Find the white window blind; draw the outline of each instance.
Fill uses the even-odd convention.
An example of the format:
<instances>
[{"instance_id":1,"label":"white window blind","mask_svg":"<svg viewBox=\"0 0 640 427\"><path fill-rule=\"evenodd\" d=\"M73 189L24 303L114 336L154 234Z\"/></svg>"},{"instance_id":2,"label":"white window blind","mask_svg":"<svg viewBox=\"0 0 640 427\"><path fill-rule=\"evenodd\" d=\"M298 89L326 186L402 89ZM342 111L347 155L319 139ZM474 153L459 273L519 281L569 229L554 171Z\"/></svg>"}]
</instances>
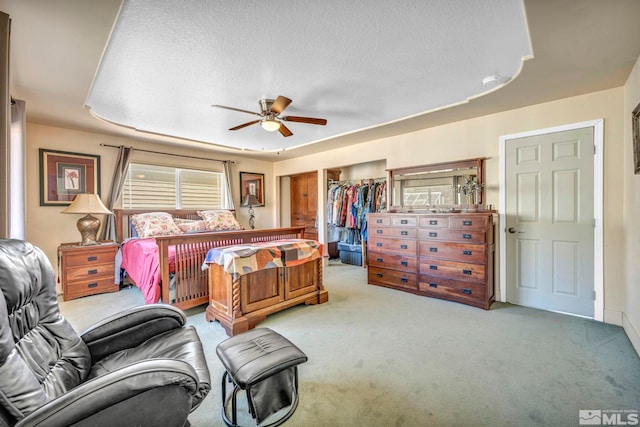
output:
<instances>
[{"instance_id":1,"label":"white window blind","mask_svg":"<svg viewBox=\"0 0 640 427\"><path fill-rule=\"evenodd\" d=\"M215 209L227 208L222 205L224 199L223 194L225 190L223 172L218 172L134 163L130 163L122 195L122 207L126 209L145 209L149 208L168 209L196 209L200 208Z\"/></svg>"}]
</instances>

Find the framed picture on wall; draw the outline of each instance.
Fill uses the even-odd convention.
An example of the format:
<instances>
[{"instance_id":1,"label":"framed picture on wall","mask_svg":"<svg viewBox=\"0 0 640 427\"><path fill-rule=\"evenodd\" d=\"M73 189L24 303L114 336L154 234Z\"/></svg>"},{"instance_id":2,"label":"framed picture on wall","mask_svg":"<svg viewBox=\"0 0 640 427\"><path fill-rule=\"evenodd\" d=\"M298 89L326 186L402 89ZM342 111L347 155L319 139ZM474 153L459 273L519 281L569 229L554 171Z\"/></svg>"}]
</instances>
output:
<instances>
[{"instance_id":1,"label":"framed picture on wall","mask_svg":"<svg viewBox=\"0 0 640 427\"><path fill-rule=\"evenodd\" d=\"M39 153L40 191L40 206L69 206L77 194L88 193L95 193L100 195L100 156L87 154L41 149Z\"/></svg>"},{"instance_id":2,"label":"framed picture on wall","mask_svg":"<svg viewBox=\"0 0 640 427\"><path fill-rule=\"evenodd\" d=\"M634 165L634 174L640 174L640 104L638 104L632 113L632 141L633 145Z\"/></svg>"},{"instance_id":3,"label":"framed picture on wall","mask_svg":"<svg viewBox=\"0 0 640 427\"><path fill-rule=\"evenodd\" d=\"M240 187L241 203L244 201L247 195L251 195L255 197L259 203L259 204L253 206L264 206L265 202L264 189L264 174L247 172L240 172Z\"/></svg>"}]
</instances>

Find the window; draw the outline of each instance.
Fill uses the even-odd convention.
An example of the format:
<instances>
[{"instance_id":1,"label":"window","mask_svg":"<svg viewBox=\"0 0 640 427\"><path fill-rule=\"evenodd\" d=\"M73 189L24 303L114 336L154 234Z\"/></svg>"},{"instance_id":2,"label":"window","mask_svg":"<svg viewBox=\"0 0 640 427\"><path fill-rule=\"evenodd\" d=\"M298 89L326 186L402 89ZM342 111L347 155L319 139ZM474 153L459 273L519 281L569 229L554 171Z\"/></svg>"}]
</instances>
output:
<instances>
[{"instance_id":1,"label":"window","mask_svg":"<svg viewBox=\"0 0 640 427\"><path fill-rule=\"evenodd\" d=\"M144 164L130 163L122 195L122 208L127 209L145 209L149 208L170 209L196 209L200 208L217 209L228 208L223 205L225 198L224 172L217 172Z\"/></svg>"}]
</instances>

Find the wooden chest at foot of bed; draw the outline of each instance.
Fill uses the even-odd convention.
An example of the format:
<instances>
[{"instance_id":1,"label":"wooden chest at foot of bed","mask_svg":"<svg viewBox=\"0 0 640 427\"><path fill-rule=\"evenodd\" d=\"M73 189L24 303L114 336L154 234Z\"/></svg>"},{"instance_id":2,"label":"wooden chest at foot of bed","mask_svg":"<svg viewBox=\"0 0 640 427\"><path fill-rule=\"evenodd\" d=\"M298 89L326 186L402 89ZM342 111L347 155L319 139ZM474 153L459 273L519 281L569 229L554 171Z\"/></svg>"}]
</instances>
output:
<instances>
[{"instance_id":1,"label":"wooden chest at foot of bed","mask_svg":"<svg viewBox=\"0 0 640 427\"><path fill-rule=\"evenodd\" d=\"M299 304L320 304L328 301L328 294L322 283L322 258L317 258L295 266L268 268L241 275L234 280L233 275L225 272L223 266L214 263L209 264L208 273L209 297L210 303L206 311L206 317L208 321L218 320L230 337L253 328L270 314L275 313Z\"/></svg>"}]
</instances>

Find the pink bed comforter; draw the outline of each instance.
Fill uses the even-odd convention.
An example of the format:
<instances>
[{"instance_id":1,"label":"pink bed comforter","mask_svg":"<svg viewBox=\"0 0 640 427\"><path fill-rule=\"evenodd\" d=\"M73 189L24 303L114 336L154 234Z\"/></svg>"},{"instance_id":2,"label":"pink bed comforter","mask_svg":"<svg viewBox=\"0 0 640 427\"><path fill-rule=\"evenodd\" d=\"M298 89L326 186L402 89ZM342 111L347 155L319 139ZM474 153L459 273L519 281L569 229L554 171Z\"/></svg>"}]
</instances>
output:
<instances>
[{"instance_id":1,"label":"pink bed comforter","mask_svg":"<svg viewBox=\"0 0 640 427\"><path fill-rule=\"evenodd\" d=\"M122 257L121 268L125 269L126 273L134 283L142 292L146 304L157 303L161 297L159 255L158 246L153 238L137 239L127 240L121 247ZM175 263L175 247L169 246L169 264L170 272L173 272Z\"/></svg>"}]
</instances>

